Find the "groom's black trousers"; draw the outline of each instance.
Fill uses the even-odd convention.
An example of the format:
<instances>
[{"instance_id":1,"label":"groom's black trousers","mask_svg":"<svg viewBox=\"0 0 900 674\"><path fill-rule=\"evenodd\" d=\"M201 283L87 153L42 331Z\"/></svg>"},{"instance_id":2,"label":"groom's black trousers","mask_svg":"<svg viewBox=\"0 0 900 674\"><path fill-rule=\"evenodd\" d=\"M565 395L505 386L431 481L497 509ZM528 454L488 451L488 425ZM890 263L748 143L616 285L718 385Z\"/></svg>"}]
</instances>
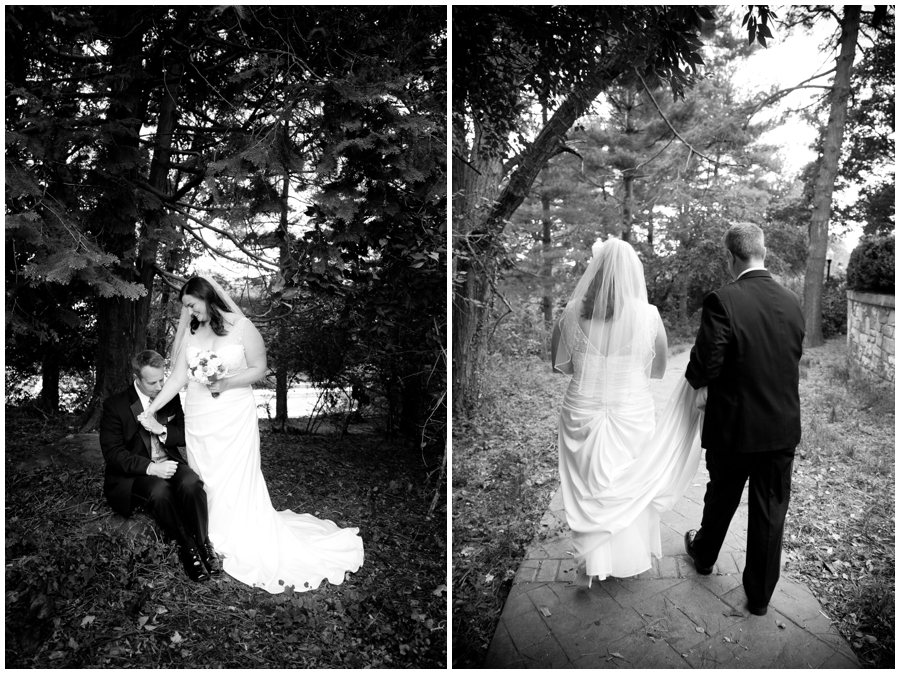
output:
<instances>
[{"instance_id":1,"label":"groom's black trousers","mask_svg":"<svg viewBox=\"0 0 900 674\"><path fill-rule=\"evenodd\" d=\"M767 607L779 578L784 524L790 497L792 464L795 453L793 449L748 453L706 450L706 463L710 477L705 496L701 527L694 541L694 547L700 564L711 567L715 563L734 514L739 505L744 486L749 477L749 490L746 562L743 574L743 583L749 604L756 607Z\"/></svg>"},{"instance_id":2,"label":"groom's black trousers","mask_svg":"<svg viewBox=\"0 0 900 674\"><path fill-rule=\"evenodd\" d=\"M174 539L181 547L189 550L198 545L202 545L207 541L208 518L207 499L203 484L198 475L187 464L179 463L175 474L167 480L156 476L142 476L135 479L132 486L131 503L133 509L141 508L155 519L169 539Z\"/></svg>"}]
</instances>

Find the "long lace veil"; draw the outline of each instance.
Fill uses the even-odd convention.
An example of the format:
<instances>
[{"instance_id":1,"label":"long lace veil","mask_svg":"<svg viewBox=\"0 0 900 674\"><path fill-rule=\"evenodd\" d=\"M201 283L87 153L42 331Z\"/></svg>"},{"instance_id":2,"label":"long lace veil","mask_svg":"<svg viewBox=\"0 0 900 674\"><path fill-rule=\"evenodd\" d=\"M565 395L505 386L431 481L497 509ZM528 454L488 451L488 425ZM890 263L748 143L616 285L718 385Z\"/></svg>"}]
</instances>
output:
<instances>
[{"instance_id":1,"label":"long lace veil","mask_svg":"<svg viewBox=\"0 0 900 674\"><path fill-rule=\"evenodd\" d=\"M652 360L656 326L655 313L649 311L643 266L631 245L618 239L610 239L599 246L595 245L592 259L569 299L560 324L560 338L555 367L564 373L573 371L572 361L580 344L585 355L585 364L596 363L610 375L610 370L632 370L648 366ZM584 365L573 369L578 385L583 385L594 369Z\"/></svg>"},{"instance_id":2,"label":"long lace veil","mask_svg":"<svg viewBox=\"0 0 900 674\"><path fill-rule=\"evenodd\" d=\"M190 324L190 313L187 307L182 306L182 308L176 333L170 352L170 362L174 364L184 344ZM244 318L245 316L237 304L225 290L212 276L200 273L196 275L207 281L214 289L222 301L228 308L230 312L234 314L239 318Z\"/></svg>"}]
</instances>

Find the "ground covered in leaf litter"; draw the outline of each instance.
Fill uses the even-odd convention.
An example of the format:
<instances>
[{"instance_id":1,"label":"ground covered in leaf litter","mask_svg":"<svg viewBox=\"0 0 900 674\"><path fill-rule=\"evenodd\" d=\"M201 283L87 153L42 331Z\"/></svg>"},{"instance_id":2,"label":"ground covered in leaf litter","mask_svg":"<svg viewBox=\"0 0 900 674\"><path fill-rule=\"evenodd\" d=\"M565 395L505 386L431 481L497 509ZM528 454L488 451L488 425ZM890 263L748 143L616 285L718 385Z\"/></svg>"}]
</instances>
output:
<instances>
[{"instance_id":1,"label":"ground covered in leaf litter","mask_svg":"<svg viewBox=\"0 0 900 674\"><path fill-rule=\"evenodd\" d=\"M153 537L130 538L105 526L110 511L102 496L102 468L75 465L15 470L42 446L60 441L74 420L66 417L46 422L7 407L6 426L6 667L93 667L352 668L375 667L416 668L446 667L446 510L442 496L434 513L427 515L435 489L420 451L399 448L399 442L355 427L347 437L262 433L262 463L273 505L334 520L339 526L358 526L365 545L365 565L338 587L325 582L314 592L272 595L224 577L200 584L188 581L173 550Z\"/></svg>"},{"instance_id":2,"label":"ground covered in leaf litter","mask_svg":"<svg viewBox=\"0 0 900 674\"><path fill-rule=\"evenodd\" d=\"M807 350L800 371L804 438L795 460L793 493L785 537L785 573L806 582L866 667L894 667L894 388L872 385L849 372L844 336L829 340L825 346ZM544 535L538 524L558 486L556 435L557 411L568 379L551 373L547 363L538 359L495 359L485 377L485 393L477 413L468 420L453 420L453 663L455 667L481 667L517 568L531 540ZM671 351L683 350L686 345L675 345Z\"/></svg>"},{"instance_id":3,"label":"ground covered in leaf litter","mask_svg":"<svg viewBox=\"0 0 900 674\"><path fill-rule=\"evenodd\" d=\"M819 600L825 612L852 646L864 667L893 668L895 643L895 400L893 385L874 385L848 367L845 335L830 340L822 347L807 349L801 364L801 390L803 438L795 459L791 504L787 519L784 544L785 572L802 580Z\"/></svg>"}]
</instances>

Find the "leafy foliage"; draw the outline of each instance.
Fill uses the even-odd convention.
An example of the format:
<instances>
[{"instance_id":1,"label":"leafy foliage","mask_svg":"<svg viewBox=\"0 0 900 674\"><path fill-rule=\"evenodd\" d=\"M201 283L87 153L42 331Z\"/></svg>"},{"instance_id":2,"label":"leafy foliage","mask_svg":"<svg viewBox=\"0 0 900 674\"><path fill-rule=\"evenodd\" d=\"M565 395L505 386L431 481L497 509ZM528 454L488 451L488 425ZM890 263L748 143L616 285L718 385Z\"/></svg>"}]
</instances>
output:
<instances>
[{"instance_id":1,"label":"leafy foliage","mask_svg":"<svg viewBox=\"0 0 900 674\"><path fill-rule=\"evenodd\" d=\"M453 9L454 51L454 125L465 125L463 118L468 115L486 132L491 153L506 151L509 136L520 130L521 118L533 96L544 102L557 101L606 70L611 78L634 68L644 76L666 80L676 97L683 95L703 61L699 54L701 44L695 34L705 22L715 19L709 9L701 6L503 6L483 7L474 13L458 6Z\"/></svg>"},{"instance_id":2,"label":"leafy foliage","mask_svg":"<svg viewBox=\"0 0 900 674\"><path fill-rule=\"evenodd\" d=\"M895 286L895 236L892 234L887 236L873 237L863 237L851 254L847 270L847 286L851 289L860 291L879 292L893 294Z\"/></svg>"},{"instance_id":3,"label":"leafy foliage","mask_svg":"<svg viewBox=\"0 0 900 674\"><path fill-rule=\"evenodd\" d=\"M428 375L443 359L444 331L446 84L445 10L434 7L294 6L250 7L7 7L8 37L14 57L7 72L7 250L17 251L14 264L8 259L8 287L37 287L52 294L61 286L78 287L73 302L95 298L97 400L111 393L125 377L130 353L150 345L164 351L165 318L151 315L153 305L165 310L168 290L153 292L156 275L189 276L193 261L206 251L255 270L264 282L255 297L266 320L275 321L339 295L338 330L357 345L348 372L375 367L407 430L420 430L427 418L440 419L445 381ZM26 327L31 317L7 294L8 317ZM278 369L295 367L281 349ZM295 323L273 333L286 342ZM429 445L444 433L432 426ZM299 199L306 213L292 207Z\"/></svg>"},{"instance_id":4,"label":"leafy foliage","mask_svg":"<svg viewBox=\"0 0 900 674\"><path fill-rule=\"evenodd\" d=\"M341 377L349 386L381 392L397 413L400 429L410 434L425 433L426 419L438 422L427 430L428 446L443 446L446 380L444 375L446 246L446 127L445 50L442 8L385 8L371 10L378 23L370 25L358 21L334 34L345 48L355 45L359 63L329 85L323 98L323 152L317 168L317 198L306 214L313 228L296 243L296 262L285 275L287 286L307 290L336 306L336 314L328 329L342 356Z\"/></svg>"},{"instance_id":5,"label":"leafy foliage","mask_svg":"<svg viewBox=\"0 0 900 674\"><path fill-rule=\"evenodd\" d=\"M431 497L420 455L385 443L369 431L357 429L346 441L322 437L298 441L298 434L263 434L262 467L275 508L315 513L344 526L359 526L365 543L365 564L337 587L326 583L312 592L270 595L227 578L197 585L186 579L175 552L155 538L128 538L110 531L106 523L110 511L102 496L102 466L62 463L63 468L34 470L34 459L57 447L75 418L62 416L35 432L34 421L7 407L6 499L6 662L8 667L134 667L325 668L402 667L443 668L446 663L446 570L445 508L426 514Z\"/></svg>"}]
</instances>

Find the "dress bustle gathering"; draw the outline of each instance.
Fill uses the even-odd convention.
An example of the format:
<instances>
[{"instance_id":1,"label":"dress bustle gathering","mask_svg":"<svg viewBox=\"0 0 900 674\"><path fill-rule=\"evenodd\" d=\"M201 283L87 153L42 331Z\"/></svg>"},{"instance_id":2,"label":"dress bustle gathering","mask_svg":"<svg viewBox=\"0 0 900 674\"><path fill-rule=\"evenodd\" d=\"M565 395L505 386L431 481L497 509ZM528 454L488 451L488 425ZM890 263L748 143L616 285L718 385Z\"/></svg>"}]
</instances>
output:
<instances>
[{"instance_id":1,"label":"dress bustle gathering","mask_svg":"<svg viewBox=\"0 0 900 674\"><path fill-rule=\"evenodd\" d=\"M205 385L189 380L185 404L185 428L188 463L202 478L207 493L209 514L209 537L217 552L224 556L223 568L229 575L246 584L262 588L271 593L280 593L289 584L297 591L314 590L324 578L333 584L343 583L345 571L356 572L363 562L363 547L357 528L340 528L333 522L305 514L274 510L261 469L259 431L255 399L250 385L224 391L215 399ZM214 349L228 367L228 377L248 368L243 343L243 330L248 319L240 318L234 326L227 343ZM185 349L188 363L200 350L188 334Z\"/></svg>"},{"instance_id":2,"label":"dress bustle gathering","mask_svg":"<svg viewBox=\"0 0 900 674\"><path fill-rule=\"evenodd\" d=\"M655 306L643 304L636 307L640 317L634 339L615 352L603 354L587 338L571 311L567 310L561 325L574 335L571 366L574 371L561 406L559 425L559 465L565 510L575 550L576 564L590 577L630 577L652 568L651 556L661 557L660 514L672 508L689 484L699 464L701 415L696 408L696 393L682 377L657 424L654 420L654 405L649 379L659 318Z\"/></svg>"}]
</instances>

